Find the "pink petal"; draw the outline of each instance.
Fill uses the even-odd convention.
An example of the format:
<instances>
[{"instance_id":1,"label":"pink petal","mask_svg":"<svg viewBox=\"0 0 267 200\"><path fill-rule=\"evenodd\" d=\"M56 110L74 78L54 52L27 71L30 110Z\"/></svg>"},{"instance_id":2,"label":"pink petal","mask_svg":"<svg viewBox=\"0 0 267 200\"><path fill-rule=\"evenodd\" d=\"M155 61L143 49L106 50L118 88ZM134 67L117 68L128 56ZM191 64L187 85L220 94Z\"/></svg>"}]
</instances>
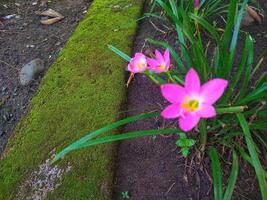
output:
<instances>
[{"instance_id":1,"label":"pink petal","mask_svg":"<svg viewBox=\"0 0 267 200\"><path fill-rule=\"evenodd\" d=\"M131 64L128 64L128 71L133 72L133 70Z\"/></svg>"},{"instance_id":2,"label":"pink petal","mask_svg":"<svg viewBox=\"0 0 267 200\"><path fill-rule=\"evenodd\" d=\"M151 58L147 58L147 62L149 66L150 69L154 69L155 68L159 65L157 61L157 60Z\"/></svg>"},{"instance_id":3,"label":"pink petal","mask_svg":"<svg viewBox=\"0 0 267 200\"><path fill-rule=\"evenodd\" d=\"M182 130L187 132L188 131L192 130L198 123L200 119L199 115L196 114L198 113L192 112L188 113L183 117L180 117L179 122L179 126Z\"/></svg>"},{"instance_id":4,"label":"pink petal","mask_svg":"<svg viewBox=\"0 0 267 200\"><path fill-rule=\"evenodd\" d=\"M197 113L200 117L205 118L211 118L216 116L216 112L214 107L212 105L208 105L204 104L201 106L201 108Z\"/></svg>"},{"instance_id":5,"label":"pink petal","mask_svg":"<svg viewBox=\"0 0 267 200\"><path fill-rule=\"evenodd\" d=\"M180 105L178 104L173 104L171 105L170 105L161 112L161 116L163 116L163 117L168 119L172 118L176 118L180 116L181 110Z\"/></svg>"},{"instance_id":6,"label":"pink petal","mask_svg":"<svg viewBox=\"0 0 267 200\"><path fill-rule=\"evenodd\" d=\"M189 68L191 69L187 72L185 79L185 88L188 93L194 96L198 96L199 94L201 85L199 77L195 70L193 68Z\"/></svg>"},{"instance_id":7,"label":"pink petal","mask_svg":"<svg viewBox=\"0 0 267 200\"><path fill-rule=\"evenodd\" d=\"M201 87L201 91L200 96L203 98L204 102L211 105L215 103L222 95L224 91L228 84L228 81L227 81L223 79L216 78L216 79L211 80L206 83Z\"/></svg>"},{"instance_id":8,"label":"pink petal","mask_svg":"<svg viewBox=\"0 0 267 200\"><path fill-rule=\"evenodd\" d=\"M170 54L169 49L166 49L164 54L164 58L166 66L166 70L167 72L170 66Z\"/></svg>"},{"instance_id":9,"label":"pink petal","mask_svg":"<svg viewBox=\"0 0 267 200\"><path fill-rule=\"evenodd\" d=\"M166 49L164 53L164 58L165 62L168 62L170 59L170 54L169 49Z\"/></svg>"},{"instance_id":10,"label":"pink petal","mask_svg":"<svg viewBox=\"0 0 267 200\"><path fill-rule=\"evenodd\" d=\"M156 60L160 63L164 63L164 59L161 53L157 50L155 50Z\"/></svg>"},{"instance_id":11,"label":"pink petal","mask_svg":"<svg viewBox=\"0 0 267 200\"><path fill-rule=\"evenodd\" d=\"M161 92L165 99L169 101L171 103L179 103L183 102L186 94L184 88L177 84L163 84L165 85L161 85Z\"/></svg>"}]
</instances>

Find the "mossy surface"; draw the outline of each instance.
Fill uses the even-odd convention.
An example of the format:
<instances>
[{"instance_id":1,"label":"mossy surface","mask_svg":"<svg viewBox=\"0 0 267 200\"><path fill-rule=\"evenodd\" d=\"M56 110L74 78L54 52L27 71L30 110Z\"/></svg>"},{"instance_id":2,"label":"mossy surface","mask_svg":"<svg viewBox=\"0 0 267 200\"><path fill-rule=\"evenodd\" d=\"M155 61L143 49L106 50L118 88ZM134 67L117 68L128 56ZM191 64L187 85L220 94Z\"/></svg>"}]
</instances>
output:
<instances>
[{"instance_id":1,"label":"mossy surface","mask_svg":"<svg viewBox=\"0 0 267 200\"><path fill-rule=\"evenodd\" d=\"M38 166L51 156L55 150L57 152L87 133L101 127L118 119L118 113L125 99L125 85L124 74L126 63L108 49L106 44L112 44L130 55L134 36L137 26L136 20L142 11L143 0L94 0L85 18L79 25L75 32L61 52L57 60L47 73L36 95L32 100L28 113L16 128L9 142L3 157L0 161L0 200L14 199L19 187ZM57 164L63 167L72 166L71 171L65 174L59 187L53 192L48 194L47 199L81 199L98 200L111 199L111 187L113 172L112 168L114 153L114 145L104 145L78 151L70 154Z\"/></svg>"}]
</instances>

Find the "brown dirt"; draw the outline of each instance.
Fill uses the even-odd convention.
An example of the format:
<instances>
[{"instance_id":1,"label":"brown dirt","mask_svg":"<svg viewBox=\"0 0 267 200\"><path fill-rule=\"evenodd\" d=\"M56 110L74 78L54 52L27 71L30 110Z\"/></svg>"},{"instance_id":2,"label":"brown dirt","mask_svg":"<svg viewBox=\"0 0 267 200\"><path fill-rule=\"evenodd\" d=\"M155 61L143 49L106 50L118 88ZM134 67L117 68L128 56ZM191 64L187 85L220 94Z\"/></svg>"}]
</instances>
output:
<instances>
[{"instance_id":1,"label":"brown dirt","mask_svg":"<svg viewBox=\"0 0 267 200\"><path fill-rule=\"evenodd\" d=\"M92 0L69 0L53 1L41 6L41 1L33 0L28 1L20 0L6 0L0 2L0 88L0 156L13 129L21 117L27 112L29 101L37 89L45 72L44 72L30 84L26 86L20 85L19 81L18 74L23 65L36 58L44 59L46 71L53 62L74 30L78 23L83 17L87 10ZM52 25L46 26L40 23L41 17L35 14L38 11L43 11L49 8L54 9L66 17L63 20ZM17 16L10 19L5 19L4 17L15 13Z\"/></svg>"},{"instance_id":2,"label":"brown dirt","mask_svg":"<svg viewBox=\"0 0 267 200\"><path fill-rule=\"evenodd\" d=\"M115 183L114 199L119 200L123 199L121 192L129 191L130 200L198 200L196 199L206 200L213 199L213 193L209 159L206 155L203 160L203 166L198 166L195 162L191 162L196 150L192 150L188 159L184 159L175 144L177 138L175 135L170 137L156 136L124 141L120 143L118 154L117 169ZM128 90L128 110L136 110L129 112L129 116L136 115L148 110L152 110L151 106L159 110L166 103L162 98L158 87L153 84L151 80L142 75L137 75ZM240 168L238 180L233 199L241 199L260 200L261 198L254 171L248 164L240 160L239 162ZM175 33L165 34L160 33L152 27L148 20L144 20L140 25L140 29L135 44L134 52L140 51L144 52L148 49L152 50L156 48L144 42L146 38L154 38L158 40L164 40L174 45L176 38ZM255 46L255 54L258 55L267 47L267 39L262 35L266 34L267 20L261 26L252 25L246 29L252 34L256 41ZM158 119L149 119L126 125L123 130L125 132L149 129L155 129L163 126L162 122ZM225 178L224 183L226 183L230 169L230 165L222 165ZM266 71L267 58L265 60L260 71ZM231 159L226 151L225 156L229 162ZM148 108L145 111L144 107Z\"/></svg>"}]
</instances>

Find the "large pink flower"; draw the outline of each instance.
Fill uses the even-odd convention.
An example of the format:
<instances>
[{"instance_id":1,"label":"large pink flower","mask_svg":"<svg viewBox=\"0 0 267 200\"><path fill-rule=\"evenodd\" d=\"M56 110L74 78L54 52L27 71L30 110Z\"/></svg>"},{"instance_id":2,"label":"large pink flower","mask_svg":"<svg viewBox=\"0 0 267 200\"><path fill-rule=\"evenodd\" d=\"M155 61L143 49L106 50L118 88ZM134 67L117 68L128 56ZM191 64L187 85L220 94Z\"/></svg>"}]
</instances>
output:
<instances>
[{"instance_id":1,"label":"large pink flower","mask_svg":"<svg viewBox=\"0 0 267 200\"><path fill-rule=\"evenodd\" d=\"M167 84L161 85L161 92L165 99L172 103L168 107L163 110L161 114L164 118L175 118L179 117L179 127L184 131L189 131L193 129L198 123L201 118L211 118L216 116L216 112L214 107L212 106L222 95L224 91L228 84L228 81L219 78L213 79L207 82L201 86L200 80L198 75L192 67L188 72L185 79L185 86L183 87L177 84Z\"/></svg>"},{"instance_id":2,"label":"large pink flower","mask_svg":"<svg viewBox=\"0 0 267 200\"><path fill-rule=\"evenodd\" d=\"M146 70L147 68L147 61L145 55L141 53L136 53L134 57L131 59L129 64L128 65L128 70L133 73L140 73Z\"/></svg>"},{"instance_id":3,"label":"large pink flower","mask_svg":"<svg viewBox=\"0 0 267 200\"><path fill-rule=\"evenodd\" d=\"M149 66L148 68L156 73L158 73L167 72L169 68L170 64L170 53L168 49L166 49L163 56L157 49L155 52L155 59L151 58L149 58L148 57L147 62Z\"/></svg>"}]
</instances>

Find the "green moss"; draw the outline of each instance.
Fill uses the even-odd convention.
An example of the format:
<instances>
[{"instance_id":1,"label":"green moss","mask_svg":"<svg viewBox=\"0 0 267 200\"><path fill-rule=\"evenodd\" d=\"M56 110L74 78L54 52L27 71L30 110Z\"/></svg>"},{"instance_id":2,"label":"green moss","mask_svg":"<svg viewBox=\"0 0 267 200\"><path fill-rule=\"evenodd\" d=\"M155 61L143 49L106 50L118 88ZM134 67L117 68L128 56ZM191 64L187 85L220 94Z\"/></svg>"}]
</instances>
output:
<instances>
[{"instance_id":1,"label":"green moss","mask_svg":"<svg viewBox=\"0 0 267 200\"><path fill-rule=\"evenodd\" d=\"M143 4L143 0L94 0L85 19L81 22L75 32L62 51L54 65L50 68L45 77L40 88L32 101L29 112L24 119L20 122L8 144L7 149L0 163L0 199L14 199L15 192L31 172L37 169L39 165L49 158L54 150L59 151L88 132L92 131L118 119L117 114L125 99L124 72L126 63L108 49L106 44L112 44L130 54L131 48L133 43L132 39L137 27L136 19L140 14ZM111 199L112 169L114 153L114 145L102 145L94 148L78 151L67 156L59 164L63 167L71 162L72 170L64 176L61 184L54 192L49 194L48 199L87 199L98 200ZM121 5L119 10L114 9L114 5Z\"/></svg>"}]
</instances>

